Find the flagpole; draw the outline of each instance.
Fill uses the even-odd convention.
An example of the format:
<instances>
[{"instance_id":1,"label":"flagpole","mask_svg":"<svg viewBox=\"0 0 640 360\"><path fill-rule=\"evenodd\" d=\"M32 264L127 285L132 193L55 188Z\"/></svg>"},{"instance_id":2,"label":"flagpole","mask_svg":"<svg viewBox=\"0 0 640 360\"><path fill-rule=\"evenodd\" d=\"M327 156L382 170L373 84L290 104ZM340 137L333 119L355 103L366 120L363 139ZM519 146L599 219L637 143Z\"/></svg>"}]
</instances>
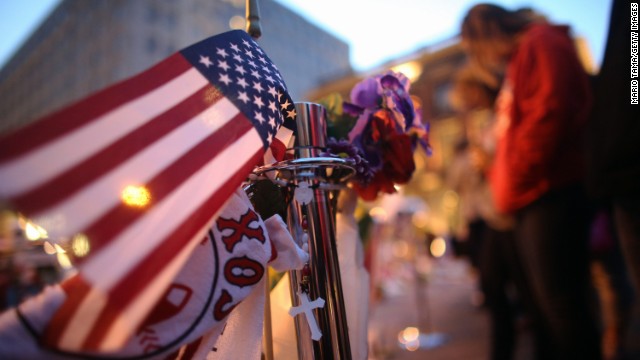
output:
<instances>
[{"instance_id":1,"label":"flagpole","mask_svg":"<svg viewBox=\"0 0 640 360\"><path fill-rule=\"evenodd\" d=\"M246 32L253 38L257 40L261 37L262 33L260 21L260 14L259 9L258 0L246 0Z\"/></svg>"},{"instance_id":2,"label":"flagpole","mask_svg":"<svg viewBox=\"0 0 640 360\"><path fill-rule=\"evenodd\" d=\"M273 345L273 339L271 310L270 293L270 278L268 274L264 276L266 277L264 292L265 290L265 299L264 322L264 333L263 344L265 356L265 360L274 360Z\"/></svg>"}]
</instances>

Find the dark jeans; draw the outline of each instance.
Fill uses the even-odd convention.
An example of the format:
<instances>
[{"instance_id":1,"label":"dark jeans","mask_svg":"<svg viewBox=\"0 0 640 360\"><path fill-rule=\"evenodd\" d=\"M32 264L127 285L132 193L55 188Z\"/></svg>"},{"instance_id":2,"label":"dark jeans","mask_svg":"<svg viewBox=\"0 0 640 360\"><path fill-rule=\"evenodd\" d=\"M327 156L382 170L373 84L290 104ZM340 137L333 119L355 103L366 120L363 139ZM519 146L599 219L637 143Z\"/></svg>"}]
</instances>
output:
<instances>
[{"instance_id":1,"label":"dark jeans","mask_svg":"<svg viewBox=\"0 0 640 360\"><path fill-rule=\"evenodd\" d=\"M550 191L517 213L516 242L523 264L523 268L532 292L532 300L534 307L533 322L536 346L536 359L601 359L600 337L593 306L593 295L589 267L588 236L588 214L586 198L580 186Z\"/></svg>"},{"instance_id":2,"label":"dark jeans","mask_svg":"<svg viewBox=\"0 0 640 360\"><path fill-rule=\"evenodd\" d=\"M502 231L486 227L479 260L480 276L482 289L485 296L485 304L490 315L491 323L491 360L504 360L513 359L517 336L516 321L519 316L526 313L527 303L531 297L524 280L521 262L517 253L513 231ZM514 292L509 290L515 290L515 297Z\"/></svg>"}]
</instances>

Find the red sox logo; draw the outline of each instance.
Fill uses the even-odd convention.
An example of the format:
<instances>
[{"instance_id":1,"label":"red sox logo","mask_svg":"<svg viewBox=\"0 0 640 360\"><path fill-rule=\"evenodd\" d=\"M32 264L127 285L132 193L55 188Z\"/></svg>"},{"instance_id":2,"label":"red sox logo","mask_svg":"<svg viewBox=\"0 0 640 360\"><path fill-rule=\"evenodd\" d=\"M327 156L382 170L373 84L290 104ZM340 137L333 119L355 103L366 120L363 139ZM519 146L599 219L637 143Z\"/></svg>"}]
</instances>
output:
<instances>
[{"instance_id":1,"label":"red sox logo","mask_svg":"<svg viewBox=\"0 0 640 360\"><path fill-rule=\"evenodd\" d=\"M118 358L123 359L139 359L176 358L175 354L192 351L207 344L201 343L204 335L213 331L222 331L226 318L237 305L250 293L265 274L267 263L271 256L271 245L267 240L267 234L261 219L249 206L248 200L243 194L231 198L235 206L223 210L206 238L197 245L188 261L154 309Z\"/></svg>"},{"instance_id":2,"label":"red sox logo","mask_svg":"<svg viewBox=\"0 0 640 360\"><path fill-rule=\"evenodd\" d=\"M222 240L225 244L227 252L232 252L235 245L241 241L244 236L250 239L255 239L263 243L265 242L265 238L263 230L261 227L255 228L250 227L251 223L258 222L259 218L257 214L249 208L246 213L241 216L239 221L235 221L234 219L220 218L217 221L217 225L221 233L225 232L227 230L231 230L230 234L222 237Z\"/></svg>"},{"instance_id":3,"label":"red sox logo","mask_svg":"<svg viewBox=\"0 0 640 360\"><path fill-rule=\"evenodd\" d=\"M218 230L223 234L222 240L225 245L225 249L231 254L238 243L239 243L245 238L249 240L256 240L263 244L266 240L263 228L258 224L258 228L254 228L250 227L251 224L259 221L259 216L250 208L243 214L238 221L232 219L220 217L217 221ZM234 257L228 260L224 266L224 276L226 281L230 284L241 288L254 285L260 281L265 272L264 265L257 261L245 255L240 257ZM221 295L215 304L213 313L215 320L219 321L225 318L235 306L233 297L229 291L223 290Z\"/></svg>"}]
</instances>

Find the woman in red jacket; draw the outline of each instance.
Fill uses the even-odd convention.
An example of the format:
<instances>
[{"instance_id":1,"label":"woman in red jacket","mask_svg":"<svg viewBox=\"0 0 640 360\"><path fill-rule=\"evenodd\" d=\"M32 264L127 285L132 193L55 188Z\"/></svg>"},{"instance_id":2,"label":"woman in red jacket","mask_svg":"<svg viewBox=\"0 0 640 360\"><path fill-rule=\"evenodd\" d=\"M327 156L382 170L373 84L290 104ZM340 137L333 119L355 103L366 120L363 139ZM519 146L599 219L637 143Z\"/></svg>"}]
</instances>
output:
<instances>
[{"instance_id":1,"label":"woman in red jacket","mask_svg":"<svg viewBox=\"0 0 640 360\"><path fill-rule=\"evenodd\" d=\"M579 60L567 27L553 25L535 18L532 11L510 11L496 5L480 4L469 10L462 24L462 41L472 59L489 70L504 72L504 80L496 105L497 123L496 130L497 148L489 179L495 205L501 212L514 214L516 218L516 241L533 297L537 346L537 357L547 359L600 359L600 340L594 315L590 310L590 283L587 234L588 224L587 204L582 187L583 174L582 133L589 112L591 99L588 78Z\"/></svg>"}]
</instances>

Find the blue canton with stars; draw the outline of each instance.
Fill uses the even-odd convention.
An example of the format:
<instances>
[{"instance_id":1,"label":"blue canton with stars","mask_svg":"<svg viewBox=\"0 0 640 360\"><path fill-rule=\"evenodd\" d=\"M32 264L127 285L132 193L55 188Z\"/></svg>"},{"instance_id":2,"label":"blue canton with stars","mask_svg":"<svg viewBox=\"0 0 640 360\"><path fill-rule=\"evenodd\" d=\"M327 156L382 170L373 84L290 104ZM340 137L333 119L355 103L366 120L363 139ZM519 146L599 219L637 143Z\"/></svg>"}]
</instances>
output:
<instances>
[{"instance_id":1,"label":"blue canton with stars","mask_svg":"<svg viewBox=\"0 0 640 360\"><path fill-rule=\"evenodd\" d=\"M262 139L265 149L269 146L275 133L285 120L294 122L296 115L294 104L287 92L285 84L278 70L255 41L245 31L235 30L211 37L182 50L181 54L217 88L251 121Z\"/></svg>"}]
</instances>

